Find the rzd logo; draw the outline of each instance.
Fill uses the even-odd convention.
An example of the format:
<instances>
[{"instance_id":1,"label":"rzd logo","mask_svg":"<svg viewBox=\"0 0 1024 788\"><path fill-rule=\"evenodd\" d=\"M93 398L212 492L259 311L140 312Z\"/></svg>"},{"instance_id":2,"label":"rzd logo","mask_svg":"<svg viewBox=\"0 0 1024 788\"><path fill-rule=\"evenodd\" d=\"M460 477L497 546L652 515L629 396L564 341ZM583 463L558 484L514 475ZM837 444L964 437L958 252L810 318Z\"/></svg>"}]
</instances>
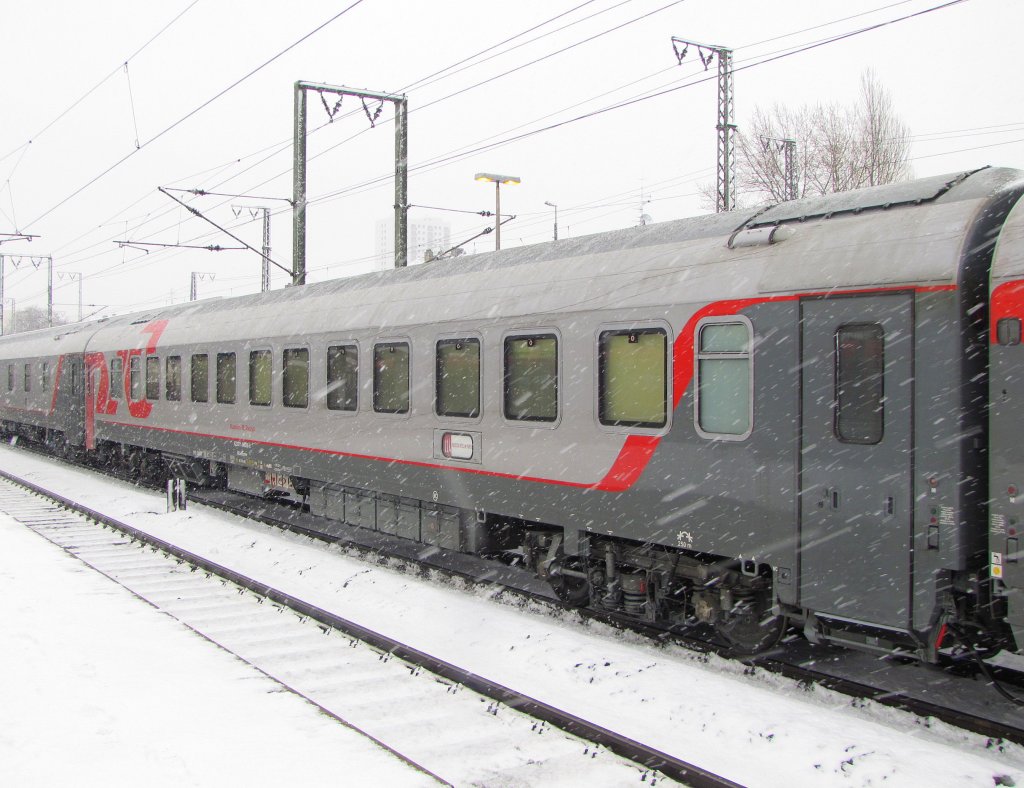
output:
<instances>
[{"instance_id":1,"label":"rzd logo","mask_svg":"<svg viewBox=\"0 0 1024 788\"><path fill-rule=\"evenodd\" d=\"M133 359L137 359L136 375L143 375L144 353L148 355L156 352L159 339L168 324L167 320L153 321L142 328L141 333L150 335L145 347L116 351L115 357L120 358L122 373L119 380L112 380L106 357L102 352L89 352L85 354L86 377L87 381L86 408L86 443L88 450L95 447L95 415L117 416L120 398L126 399L129 416L145 420L152 412L152 403L146 399L143 386L141 399L132 399L131 373Z\"/></svg>"}]
</instances>

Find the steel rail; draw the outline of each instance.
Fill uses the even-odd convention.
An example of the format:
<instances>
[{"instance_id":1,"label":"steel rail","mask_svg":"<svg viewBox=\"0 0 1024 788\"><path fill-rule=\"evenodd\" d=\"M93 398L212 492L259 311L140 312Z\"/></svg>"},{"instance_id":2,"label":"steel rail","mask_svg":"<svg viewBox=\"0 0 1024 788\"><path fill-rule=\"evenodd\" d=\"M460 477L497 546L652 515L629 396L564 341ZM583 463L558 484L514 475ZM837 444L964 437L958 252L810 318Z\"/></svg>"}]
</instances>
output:
<instances>
[{"instance_id":1,"label":"steel rail","mask_svg":"<svg viewBox=\"0 0 1024 788\"><path fill-rule=\"evenodd\" d=\"M776 654L757 656L738 656L728 648L697 637L684 635L641 622L628 621L614 614L585 608L566 608L556 600L535 594L530 591L499 583L493 579L481 579L463 571L403 556L387 556L394 559L424 567L460 580L483 585L500 585L502 589L532 602L543 604L555 609L571 609L582 617L662 641L668 636L677 644L695 651L711 652L725 658L737 659L753 667L797 681L821 686L852 698L868 700L926 718L930 717L967 731L1024 745L1024 727L1011 727L998 721L860 681L835 675L819 668L813 668L788 662ZM292 518L276 517L265 504L257 511L238 505L210 499L197 492L193 497L208 506L325 542L339 544L369 553L375 549L340 536L326 534L303 525Z\"/></svg>"},{"instance_id":2,"label":"steel rail","mask_svg":"<svg viewBox=\"0 0 1024 788\"><path fill-rule=\"evenodd\" d=\"M95 535L86 546L82 539L75 538L72 545L65 544L58 535L47 533L47 529L63 526L95 527L90 520L94 516L78 509L69 509L49 491L40 500L38 489L23 486L25 481L15 482L8 475L0 474L0 482L10 482L0 492L0 509L53 545L71 554L108 580L119 585L141 601L159 609L163 608L132 587L132 583L101 567L94 552L97 546L121 555L129 544L119 540L115 535L120 529L103 530L105 535ZM385 742L341 716L306 693L270 673L251 659L233 651L234 657L312 706L319 712L366 739L417 771L435 780L440 784L454 788L453 784ZM4 497L5 490L27 496L36 495L24 509L12 507ZM220 648L225 648L222 644L191 624L176 616L176 620L192 632ZM33 511L50 512L41 516L32 514ZM213 575L203 572L203 576L207 581ZM84 558L81 551L84 546L88 556ZM137 540L133 538L129 546L136 546ZM156 547L152 547L152 553L159 553ZM166 553L161 558L166 561Z\"/></svg>"},{"instance_id":3,"label":"steel rail","mask_svg":"<svg viewBox=\"0 0 1024 788\"><path fill-rule=\"evenodd\" d=\"M930 717L958 728L997 740L1004 740L1024 745L1024 725L1013 727L1002 722L896 691L830 673L826 670L797 664L774 653L751 657L737 655L728 648L707 640L624 618L613 613L584 608L568 608L554 599L489 578L482 579L469 572L434 562L392 554L378 548L342 536L323 533L300 523L301 518L313 516L279 504L260 501L260 506L249 507L221 500L202 491L192 491L189 496L204 505L324 542L339 544L363 553L381 555L473 584L499 586L503 591L529 601L547 606L554 610L570 610L588 620L594 620L616 628L638 633L659 642L670 636L673 643L700 652L711 652L724 658L737 659L751 666L796 681L826 688L855 699L868 700L926 718ZM126 475L114 472L114 476L132 482ZM275 515L274 508L288 515Z\"/></svg>"},{"instance_id":4,"label":"steel rail","mask_svg":"<svg viewBox=\"0 0 1024 788\"><path fill-rule=\"evenodd\" d=\"M643 767L695 788L742 788L739 784L700 767L491 680L414 648L381 633L332 613L115 519L27 480L1 470L0 477L138 541L164 552L203 571L211 573L255 594L421 668L439 677L463 686L511 708L559 728L570 734L594 743Z\"/></svg>"},{"instance_id":5,"label":"steel rail","mask_svg":"<svg viewBox=\"0 0 1024 788\"><path fill-rule=\"evenodd\" d=\"M935 704L928 701L875 687L869 684L776 660L753 663L764 669L794 680L816 684L854 698L868 700L884 705L904 710L925 718L930 717L964 730L986 736L994 740L1004 740L1024 745L1024 729L1010 726L975 714Z\"/></svg>"}]
</instances>

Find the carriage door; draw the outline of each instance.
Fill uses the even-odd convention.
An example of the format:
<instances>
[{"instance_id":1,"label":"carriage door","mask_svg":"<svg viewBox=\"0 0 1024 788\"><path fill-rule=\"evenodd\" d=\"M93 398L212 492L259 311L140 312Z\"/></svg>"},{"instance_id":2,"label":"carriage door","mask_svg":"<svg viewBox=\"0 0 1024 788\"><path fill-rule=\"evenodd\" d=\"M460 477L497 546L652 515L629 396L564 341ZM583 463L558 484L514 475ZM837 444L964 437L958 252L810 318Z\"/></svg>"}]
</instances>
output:
<instances>
[{"instance_id":1,"label":"carriage door","mask_svg":"<svg viewBox=\"0 0 1024 788\"><path fill-rule=\"evenodd\" d=\"M904 629L910 625L912 489L913 309L912 294L806 299L801 304L803 362L801 368L802 381L800 583L802 605L824 615Z\"/></svg>"},{"instance_id":2,"label":"carriage door","mask_svg":"<svg viewBox=\"0 0 1024 788\"><path fill-rule=\"evenodd\" d=\"M62 393L57 405L62 409L66 435L70 444L81 447L84 441L85 403L85 392L83 362L83 356L69 354L66 358L65 369L58 384Z\"/></svg>"}]
</instances>

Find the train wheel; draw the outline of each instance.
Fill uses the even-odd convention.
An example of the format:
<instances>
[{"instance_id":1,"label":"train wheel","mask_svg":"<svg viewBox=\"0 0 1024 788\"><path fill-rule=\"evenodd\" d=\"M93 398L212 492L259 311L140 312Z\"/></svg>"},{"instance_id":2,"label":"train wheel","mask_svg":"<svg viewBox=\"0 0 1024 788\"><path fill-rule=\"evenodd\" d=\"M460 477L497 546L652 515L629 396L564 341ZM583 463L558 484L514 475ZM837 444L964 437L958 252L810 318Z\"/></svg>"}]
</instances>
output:
<instances>
[{"instance_id":1,"label":"train wheel","mask_svg":"<svg viewBox=\"0 0 1024 788\"><path fill-rule=\"evenodd\" d=\"M759 605L749 603L741 610L735 610L727 619L718 621L715 626L717 632L728 644L734 653L741 655L754 655L774 647L780 640L786 628L786 620L784 616L773 616L766 611L761 610Z\"/></svg>"},{"instance_id":2,"label":"train wheel","mask_svg":"<svg viewBox=\"0 0 1024 788\"><path fill-rule=\"evenodd\" d=\"M590 584L587 577L586 564L578 558L568 557L560 560L550 566L547 577L549 584L559 600L568 605L575 607L584 607L590 602Z\"/></svg>"}]
</instances>

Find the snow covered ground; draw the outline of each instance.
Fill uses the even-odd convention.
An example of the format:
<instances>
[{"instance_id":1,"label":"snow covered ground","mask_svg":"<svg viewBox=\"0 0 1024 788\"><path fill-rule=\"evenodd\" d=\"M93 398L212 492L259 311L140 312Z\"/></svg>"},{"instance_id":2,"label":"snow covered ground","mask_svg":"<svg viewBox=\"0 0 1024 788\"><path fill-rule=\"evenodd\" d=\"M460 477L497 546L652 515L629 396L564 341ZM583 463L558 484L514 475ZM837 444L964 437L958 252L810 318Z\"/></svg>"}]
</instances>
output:
<instances>
[{"instance_id":1,"label":"snow covered ground","mask_svg":"<svg viewBox=\"0 0 1024 788\"><path fill-rule=\"evenodd\" d=\"M3 623L0 680L0 785L17 786L339 785L348 774L372 775L384 785L437 785L437 781L413 769L366 738L334 722L251 667L210 644L5 515L0 515L0 619Z\"/></svg>"},{"instance_id":2,"label":"snow covered ground","mask_svg":"<svg viewBox=\"0 0 1024 788\"><path fill-rule=\"evenodd\" d=\"M1024 783L1024 749L1014 745L992 748L986 738L817 688L806 690L791 681L676 648L658 648L637 638L511 606L358 559L306 539L193 505L185 512L165 513L163 497L4 447L0 447L0 466L227 566L468 669L750 786L856 785L973 786ZM286 772L290 784L330 783L331 766L316 765L322 736L342 736L292 697L286 711L253 707L287 703L282 695L230 696L246 683L229 680L245 672L222 653L226 665L207 664L194 652L217 649L181 632L149 640L129 634L139 619L152 618L152 628L169 624L144 607L129 615L118 600L124 593L94 575L95 593L69 592L66 578L43 573L39 538L26 532L0 544L0 613L5 623L4 676L0 710L0 778L7 783L8 763L19 764L13 784L46 784L84 773L73 765L58 772L52 748L96 766L109 765L104 784L125 784L170 762L193 770L172 783L213 783L203 764L216 764L234 785L243 782L226 764L233 752L248 752L262 764L246 782L259 786ZM341 783L419 784L426 778L367 750L345 758ZM116 669L104 658L74 661L67 633L80 631L78 640L96 645L118 641ZM149 685L147 676L164 675L164 661L196 693ZM102 717L103 737L87 746L81 732L96 729L97 710L123 706L137 713ZM225 707L198 712L203 696L230 699ZM37 592L50 596L53 612L30 607ZM63 566L64 575L86 576L88 569ZM120 643L147 651L125 656ZM69 565L50 547L50 561ZM258 741L239 732L251 729L259 733ZM36 589L11 595L11 586ZM49 697L47 704L33 704L32 697ZM34 763L44 779L34 780ZM0 533L12 530L0 520Z\"/></svg>"}]
</instances>

